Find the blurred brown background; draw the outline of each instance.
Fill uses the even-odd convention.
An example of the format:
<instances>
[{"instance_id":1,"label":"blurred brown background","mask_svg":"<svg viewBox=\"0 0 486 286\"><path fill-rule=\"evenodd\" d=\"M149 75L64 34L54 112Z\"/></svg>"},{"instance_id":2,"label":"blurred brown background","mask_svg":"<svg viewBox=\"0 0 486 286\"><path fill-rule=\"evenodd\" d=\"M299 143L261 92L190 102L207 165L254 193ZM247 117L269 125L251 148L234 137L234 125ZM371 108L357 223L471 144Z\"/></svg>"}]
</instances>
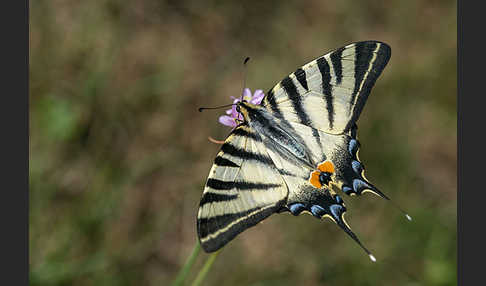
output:
<instances>
[{"instance_id":1,"label":"blurred brown background","mask_svg":"<svg viewBox=\"0 0 486 286\"><path fill-rule=\"evenodd\" d=\"M360 157L367 168L367 178L414 217L410 223L389 203L370 195L344 198L348 206L347 220L362 241L377 257L378 263L372 263L353 241L329 220L321 221L309 216L275 215L240 235L223 249L205 281L205 285L456 285L456 125L456 1L127 1L107 0L65 1L30 1L30 281L32 285L167 285L172 281L196 242L195 218L204 183L219 146L207 141L208 135L222 140L230 130L216 121L225 110L197 113L197 107L231 103L230 96L239 96L242 85L242 60L250 55L247 84L248 88L268 90L290 72L317 57L351 42L374 39L388 43L392 48L391 60L376 84L359 121ZM201 253L189 277L190 282L208 255Z\"/></svg>"}]
</instances>

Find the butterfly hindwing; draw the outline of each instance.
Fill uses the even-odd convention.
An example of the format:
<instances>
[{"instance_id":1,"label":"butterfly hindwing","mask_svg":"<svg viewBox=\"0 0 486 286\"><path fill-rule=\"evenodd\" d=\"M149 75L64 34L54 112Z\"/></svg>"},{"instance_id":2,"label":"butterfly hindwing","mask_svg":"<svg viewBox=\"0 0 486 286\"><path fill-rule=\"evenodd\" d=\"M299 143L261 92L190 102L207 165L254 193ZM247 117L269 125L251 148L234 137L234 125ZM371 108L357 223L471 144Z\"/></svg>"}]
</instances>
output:
<instances>
[{"instance_id":1,"label":"butterfly hindwing","mask_svg":"<svg viewBox=\"0 0 486 286\"><path fill-rule=\"evenodd\" d=\"M268 92L261 104L266 107L276 115L284 118L289 121L297 122L331 134L340 134L348 131L353 127L359 116L370 92L376 80L386 65L391 55L391 48L384 43L373 41L366 41L351 44L316 59L301 67L284 79Z\"/></svg>"},{"instance_id":2,"label":"butterfly hindwing","mask_svg":"<svg viewBox=\"0 0 486 286\"><path fill-rule=\"evenodd\" d=\"M232 132L223 145L215 160L205 187L198 211L197 224L198 235L203 249L207 252L215 251L223 246L241 232L259 222L280 209L285 203L288 191L286 186L269 156L259 136L251 131L247 126L241 125Z\"/></svg>"},{"instance_id":3,"label":"butterfly hindwing","mask_svg":"<svg viewBox=\"0 0 486 286\"><path fill-rule=\"evenodd\" d=\"M301 138L312 138L316 132L319 136L320 144L311 139L304 139L310 153L309 156L314 162L323 162L327 160L333 163L335 170L335 176L331 182L331 184L341 190L348 195L360 195L366 192L370 192L387 199L389 198L381 192L371 183L366 179L364 166L360 160L358 155L360 144L356 137L355 129L348 133L339 135L329 134L324 132L302 124L294 122L289 122L290 128Z\"/></svg>"},{"instance_id":4,"label":"butterfly hindwing","mask_svg":"<svg viewBox=\"0 0 486 286\"><path fill-rule=\"evenodd\" d=\"M324 184L319 187L314 186L310 178L315 171L316 167L308 167L319 165L323 162L332 165L334 177L333 182L342 184L343 172L350 170L346 160L342 158L343 153L342 146L346 146L349 136L344 134L339 136L329 134L298 123L280 121L276 118L274 124L286 127L288 133L291 138L299 138L301 142L293 142L287 137L282 138L272 133L279 133L271 129L262 129L261 137L266 143L267 151L287 186L289 191L284 209L297 216L304 212L318 218L329 218L340 227L367 252L370 253L361 243L344 219L346 208L343 200L333 189L331 185ZM275 141L283 140L292 145L297 144L302 146L293 147L295 156L286 156L281 143ZM315 140L315 134L319 135L319 141ZM302 159L307 160L305 164L300 163ZM296 150L302 150L304 154Z\"/></svg>"}]
</instances>

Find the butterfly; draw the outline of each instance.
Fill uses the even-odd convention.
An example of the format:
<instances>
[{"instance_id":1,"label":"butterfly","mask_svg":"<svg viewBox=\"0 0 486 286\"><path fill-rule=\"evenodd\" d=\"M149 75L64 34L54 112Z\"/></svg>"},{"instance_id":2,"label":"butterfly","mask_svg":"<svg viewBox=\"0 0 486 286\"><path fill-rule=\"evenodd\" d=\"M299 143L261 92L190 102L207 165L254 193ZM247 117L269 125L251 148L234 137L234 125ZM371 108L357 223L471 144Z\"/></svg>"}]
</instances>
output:
<instances>
[{"instance_id":1,"label":"butterfly","mask_svg":"<svg viewBox=\"0 0 486 286\"><path fill-rule=\"evenodd\" d=\"M377 41L362 41L347 45L307 63L285 78L268 91L259 105L244 101L238 102L236 108L243 118L239 125L228 135L215 159L204 188L197 216L197 231L200 243L205 252L214 252L224 246L242 232L275 213L289 212L296 216L305 212L320 219L330 218L367 252L371 259L376 260L361 243L344 219L346 208L340 192L350 195L359 195L369 192L388 200L390 199L365 178L363 165L358 156L357 121L373 86L390 59L391 49L387 44Z\"/></svg>"}]
</instances>

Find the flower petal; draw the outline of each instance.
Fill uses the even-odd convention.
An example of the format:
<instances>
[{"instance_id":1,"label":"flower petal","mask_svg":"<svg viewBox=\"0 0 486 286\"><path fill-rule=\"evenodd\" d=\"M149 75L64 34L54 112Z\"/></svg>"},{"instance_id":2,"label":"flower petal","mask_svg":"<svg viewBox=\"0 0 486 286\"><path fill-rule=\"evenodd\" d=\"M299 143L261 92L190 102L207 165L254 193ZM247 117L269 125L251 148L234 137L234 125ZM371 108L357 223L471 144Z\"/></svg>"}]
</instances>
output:
<instances>
[{"instance_id":1,"label":"flower petal","mask_svg":"<svg viewBox=\"0 0 486 286\"><path fill-rule=\"evenodd\" d=\"M249 88L245 88L243 92L243 99L247 101L250 101L252 98L252 94L250 89Z\"/></svg>"},{"instance_id":2,"label":"flower petal","mask_svg":"<svg viewBox=\"0 0 486 286\"><path fill-rule=\"evenodd\" d=\"M233 118L237 118L238 114L239 114L236 109L236 105L233 105L231 111L231 115Z\"/></svg>"},{"instance_id":3,"label":"flower petal","mask_svg":"<svg viewBox=\"0 0 486 286\"><path fill-rule=\"evenodd\" d=\"M233 117L228 116L226 115L222 115L224 116L220 116L218 120L221 124L232 127L236 127L236 122Z\"/></svg>"},{"instance_id":4,"label":"flower petal","mask_svg":"<svg viewBox=\"0 0 486 286\"><path fill-rule=\"evenodd\" d=\"M265 95L262 90L258 89L260 90L256 90L251 101L249 101L253 104L260 104L262 100Z\"/></svg>"}]
</instances>

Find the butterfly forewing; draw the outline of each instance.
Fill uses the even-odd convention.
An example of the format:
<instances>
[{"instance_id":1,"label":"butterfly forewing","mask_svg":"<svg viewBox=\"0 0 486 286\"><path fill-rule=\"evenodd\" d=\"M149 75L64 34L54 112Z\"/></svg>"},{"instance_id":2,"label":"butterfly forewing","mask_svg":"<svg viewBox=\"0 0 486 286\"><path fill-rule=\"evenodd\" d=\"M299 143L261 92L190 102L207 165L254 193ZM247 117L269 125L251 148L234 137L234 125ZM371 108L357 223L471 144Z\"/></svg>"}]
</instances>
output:
<instances>
[{"instance_id":1,"label":"butterfly forewing","mask_svg":"<svg viewBox=\"0 0 486 286\"><path fill-rule=\"evenodd\" d=\"M297 122L332 134L339 134L349 131L357 121L371 89L390 58L391 50L388 45L375 41L367 41L348 45L314 60L298 69L279 83L266 94L262 104L276 115L284 118L289 121Z\"/></svg>"}]
</instances>

